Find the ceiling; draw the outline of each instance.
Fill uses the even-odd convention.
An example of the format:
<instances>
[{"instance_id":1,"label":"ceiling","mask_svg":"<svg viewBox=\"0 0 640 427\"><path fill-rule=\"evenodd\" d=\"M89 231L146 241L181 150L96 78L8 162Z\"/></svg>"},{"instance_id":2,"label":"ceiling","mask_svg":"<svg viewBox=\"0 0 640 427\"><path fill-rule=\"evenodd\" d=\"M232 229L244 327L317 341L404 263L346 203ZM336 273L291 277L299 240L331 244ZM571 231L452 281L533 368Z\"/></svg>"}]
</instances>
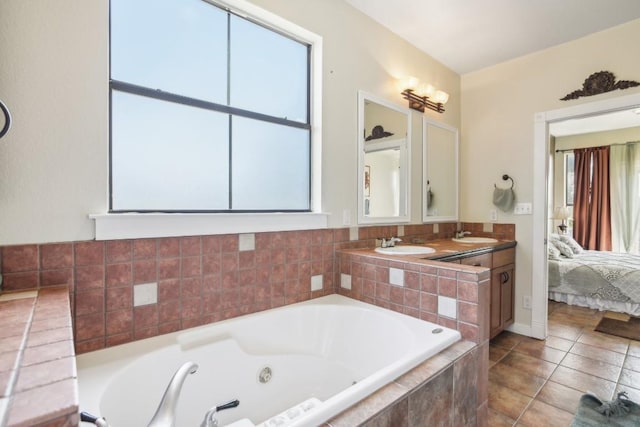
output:
<instances>
[{"instance_id":1,"label":"ceiling","mask_svg":"<svg viewBox=\"0 0 640 427\"><path fill-rule=\"evenodd\" d=\"M460 75L468 73L579 38L635 19L640 18L640 0L393 0L344 0Z\"/></svg>"}]
</instances>

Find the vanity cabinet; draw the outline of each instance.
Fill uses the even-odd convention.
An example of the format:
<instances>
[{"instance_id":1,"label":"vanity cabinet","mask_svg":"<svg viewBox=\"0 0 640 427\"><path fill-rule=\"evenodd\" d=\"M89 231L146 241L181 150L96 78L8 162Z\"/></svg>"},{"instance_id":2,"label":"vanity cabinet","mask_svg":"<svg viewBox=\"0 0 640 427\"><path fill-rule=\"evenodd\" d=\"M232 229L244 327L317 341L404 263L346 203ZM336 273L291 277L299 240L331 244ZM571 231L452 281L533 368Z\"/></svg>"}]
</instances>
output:
<instances>
[{"instance_id":1,"label":"vanity cabinet","mask_svg":"<svg viewBox=\"0 0 640 427\"><path fill-rule=\"evenodd\" d=\"M490 286L490 338L494 338L498 334L514 322L514 298L515 248L497 251L492 253L491 277Z\"/></svg>"},{"instance_id":2,"label":"vanity cabinet","mask_svg":"<svg viewBox=\"0 0 640 427\"><path fill-rule=\"evenodd\" d=\"M490 280L490 326L489 328L490 338L493 338L514 322L514 295L515 251L515 247L474 255L456 255L448 257L442 260L449 262L453 262L472 266L485 267L491 269Z\"/></svg>"}]
</instances>

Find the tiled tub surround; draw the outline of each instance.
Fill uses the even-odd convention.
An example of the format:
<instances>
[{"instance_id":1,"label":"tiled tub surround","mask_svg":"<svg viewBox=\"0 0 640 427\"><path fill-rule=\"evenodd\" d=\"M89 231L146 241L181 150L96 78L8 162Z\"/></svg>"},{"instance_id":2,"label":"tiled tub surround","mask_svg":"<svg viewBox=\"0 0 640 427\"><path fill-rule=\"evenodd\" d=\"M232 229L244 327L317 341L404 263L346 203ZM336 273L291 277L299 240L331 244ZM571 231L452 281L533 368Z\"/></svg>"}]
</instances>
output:
<instances>
[{"instance_id":1,"label":"tiled tub surround","mask_svg":"<svg viewBox=\"0 0 640 427\"><path fill-rule=\"evenodd\" d=\"M483 385L479 384L478 370L483 369L488 370L488 366L483 366L481 361L488 358L488 346L479 347L470 341L460 341L395 380L325 424L332 427L346 427L359 426L372 427L385 426L402 427L435 426L487 426L488 410L487 403L477 406L478 395L481 399L484 394L479 392Z\"/></svg>"},{"instance_id":2,"label":"tiled tub surround","mask_svg":"<svg viewBox=\"0 0 640 427\"><path fill-rule=\"evenodd\" d=\"M70 308L76 352L81 353L299 301L338 292L340 269L335 263L336 250L348 248L373 248L378 237L402 236L405 241L418 239L426 241L453 237L457 227L455 223L395 226L376 226L351 229L313 230L254 234L254 250L241 249L241 235L204 236L107 241L87 241L7 246L0 248L0 262L4 291L43 289L69 284ZM512 240L515 235L514 225L463 223L462 228L478 235ZM134 285L157 283L157 303L133 307ZM488 358L488 345L479 344L478 401L481 409L486 399L486 374L489 368L482 365ZM74 386L68 390L52 391L58 396L64 396L66 404L77 402L75 382L57 381L40 390ZM409 298L406 303L391 306L408 314L421 316ZM45 409L43 405L30 403L30 412L34 415ZM478 411L478 425L485 425L482 411ZM58 308L54 309L62 318L70 312ZM311 291L311 283L318 289L318 275L322 278L318 290ZM50 415L55 418L61 414L53 407ZM386 306L384 299L373 303ZM58 336L48 331L43 336ZM0 354L7 353L3 344Z\"/></svg>"},{"instance_id":3,"label":"tiled tub surround","mask_svg":"<svg viewBox=\"0 0 640 427\"><path fill-rule=\"evenodd\" d=\"M472 372L475 397L475 415L478 421L469 425L486 425L488 402L487 388L488 384L488 350L490 327L490 272L488 268L420 259L419 257L397 257L378 254L369 249L346 249L337 252L338 292L344 295L383 307L388 308L460 331L464 339L477 344L477 358ZM454 425L466 425L458 413L452 417ZM495 249L504 249L505 244L498 243ZM449 248L449 243L444 241L438 243ZM474 249L478 245L472 245L467 249Z\"/></svg>"},{"instance_id":4,"label":"tiled tub surround","mask_svg":"<svg viewBox=\"0 0 640 427\"><path fill-rule=\"evenodd\" d=\"M78 400L73 342L69 301L67 287L54 287L37 291L3 294L0 303L0 322L3 326L0 337L0 426L51 426L69 426L78 424Z\"/></svg>"}]
</instances>

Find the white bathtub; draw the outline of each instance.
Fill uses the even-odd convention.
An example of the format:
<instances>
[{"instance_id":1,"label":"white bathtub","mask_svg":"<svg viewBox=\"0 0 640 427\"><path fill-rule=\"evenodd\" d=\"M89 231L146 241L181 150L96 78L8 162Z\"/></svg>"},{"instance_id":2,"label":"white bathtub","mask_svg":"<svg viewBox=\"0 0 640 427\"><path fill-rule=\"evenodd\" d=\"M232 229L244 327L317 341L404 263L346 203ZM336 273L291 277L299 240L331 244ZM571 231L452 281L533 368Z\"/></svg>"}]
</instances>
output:
<instances>
[{"instance_id":1,"label":"white bathtub","mask_svg":"<svg viewBox=\"0 0 640 427\"><path fill-rule=\"evenodd\" d=\"M176 423L178 427L199 426L208 408L237 398L240 402L239 407L219 412L216 416L221 425L276 425L276 416L310 399L318 399L321 403L295 416L288 426L313 426L328 420L410 369L460 339L460 332L338 295L332 295L305 302L81 355L77 357L80 409L106 418L112 427L146 426L151 419L171 376L184 362L193 361L199 365L198 371L186 378L179 400ZM258 376L265 366L272 370L272 378L266 383L260 383Z\"/></svg>"}]
</instances>

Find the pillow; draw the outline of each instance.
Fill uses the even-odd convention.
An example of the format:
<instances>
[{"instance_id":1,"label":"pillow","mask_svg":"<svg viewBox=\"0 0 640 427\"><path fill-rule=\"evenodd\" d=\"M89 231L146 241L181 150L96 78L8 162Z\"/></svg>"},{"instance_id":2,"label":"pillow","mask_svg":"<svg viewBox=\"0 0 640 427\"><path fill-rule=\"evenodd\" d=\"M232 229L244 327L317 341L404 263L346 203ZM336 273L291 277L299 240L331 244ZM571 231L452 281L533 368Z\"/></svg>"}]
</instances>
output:
<instances>
[{"instance_id":1,"label":"pillow","mask_svg":"<svg viewBox=\"0 0 640 427\"><path fill-rule=\"evenodd\" d=\"M568 245L571 249L574 254L579 254L583 252L584 250L577 241L570 236L568 235L561 235L559 238L561 242L562 242Z\"/></svg>"},{"instance_id":2,"label":"pillow","mask_svg":"<svg viewBox=\"0 0 640 427\"><path fill-rule=\"evenodd\" d=\"M574 253L570 246L564 242L560 240L552 240L552 242L557 249L558 249L562 256L569 258L573 258L574 257Z\"/></svg>"},{"instance_id":3,"label":"pillow","mask_svg":"<svg viewBox=\"0 0 640 427\"><path fill-rule=\"evenodd\" d=\"M550 239L548 245L548 259L553 260L560 260L561 258L561 254L559 250L553 243Z\"/></svg>"}]
</instances>

